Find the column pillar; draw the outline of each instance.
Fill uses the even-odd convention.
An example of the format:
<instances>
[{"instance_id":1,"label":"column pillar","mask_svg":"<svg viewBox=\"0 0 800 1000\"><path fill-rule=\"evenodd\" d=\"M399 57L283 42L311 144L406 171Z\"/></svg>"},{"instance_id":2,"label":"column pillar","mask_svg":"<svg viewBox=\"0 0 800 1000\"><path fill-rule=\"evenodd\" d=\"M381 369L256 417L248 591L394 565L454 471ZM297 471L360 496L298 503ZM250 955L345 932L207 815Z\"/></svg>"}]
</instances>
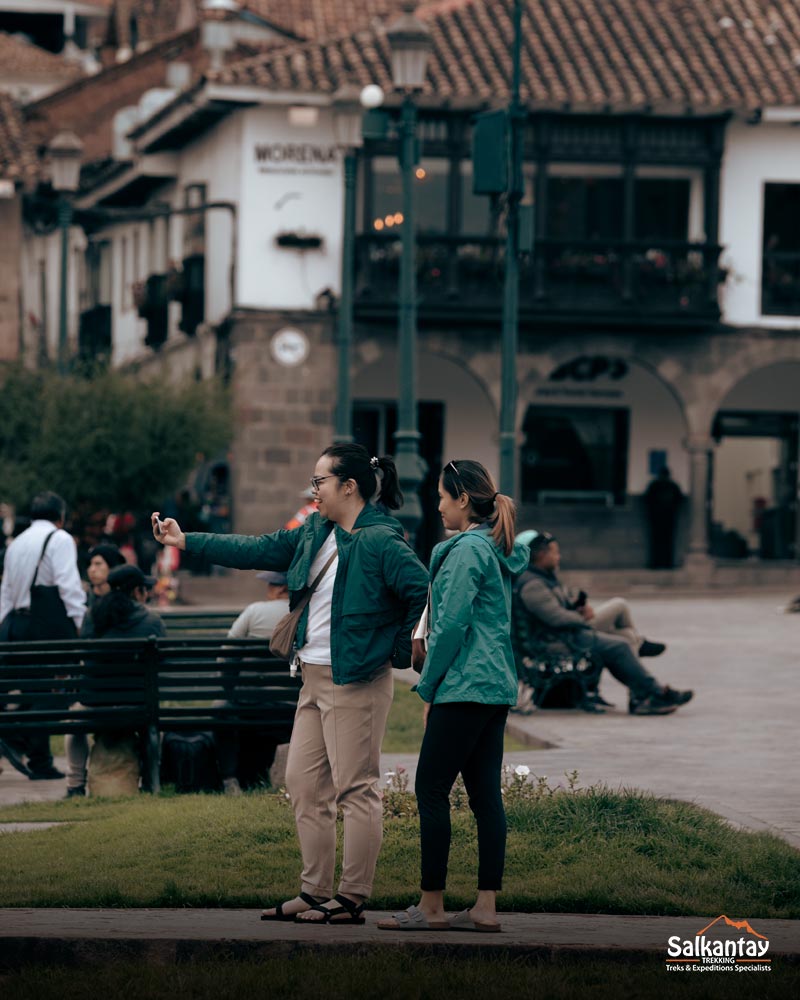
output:
<instances>
[{"instance_id":1,"label":"column pillar","mask_svg":"<svg viewBox=\"0 0 800 1000\"><path fill-rule=\"evenodd\" d=\"M710 567L709 544L710 508L711 500L710 481L711 460L714 448L714 441L709 435L691 434L684 443L690 457L689 524L687 567Z\"/></svg>"}]
</instances>

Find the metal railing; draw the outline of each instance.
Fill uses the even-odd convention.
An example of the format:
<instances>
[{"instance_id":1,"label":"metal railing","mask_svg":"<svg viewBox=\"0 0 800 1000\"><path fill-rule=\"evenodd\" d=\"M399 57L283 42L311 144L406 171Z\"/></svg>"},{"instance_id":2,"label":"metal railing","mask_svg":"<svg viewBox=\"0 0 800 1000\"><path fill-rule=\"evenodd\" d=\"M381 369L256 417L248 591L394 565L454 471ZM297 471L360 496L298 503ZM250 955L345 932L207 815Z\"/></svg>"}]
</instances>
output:
<instances>
[{"instance_id":1,"label":"metal railing","mask_svg":"<svg viewBox=\"0 0 800 1000\"><path fill-rule=\"evenodd\" d=\"M539 241L533 253L522 256L520 270L520 307L523 312L570 312L586 314L628 310L641 314L719 316L718 289L723 276L718 264L721 247L707 243L645 240L547 240ZM502 303L505 250L502 239L492 237L457 237L419 234L417 245L417 278L420 307L499 309ZM366 234L356 238L356 303L395 303L400 245L396 234Z\"/></svg>"}]
</instances>

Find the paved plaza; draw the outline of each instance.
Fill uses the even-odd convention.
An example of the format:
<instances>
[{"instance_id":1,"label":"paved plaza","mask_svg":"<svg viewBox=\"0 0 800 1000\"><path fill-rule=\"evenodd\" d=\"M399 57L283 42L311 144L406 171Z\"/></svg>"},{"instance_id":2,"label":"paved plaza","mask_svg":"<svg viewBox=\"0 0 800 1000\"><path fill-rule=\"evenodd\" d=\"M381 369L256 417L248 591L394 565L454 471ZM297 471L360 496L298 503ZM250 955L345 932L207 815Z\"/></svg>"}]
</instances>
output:
<instances>
[{"instance_id":1,"label":"paved plaza","mask_svg":"<svg viewBox=\"0 0 800 1000\"><path fill-rule=\"evenodd\" d=\"M800 615L783 613L787 593L756 593L751 595L638 598L632 601L636 625L646 637L668 643L668 650L660 657L643 661L663 684L696 691L692 703L667 717L634 717L627 714L627 690L604 671L600 693L617 707L603 715L557 710L538 711L528 717L512 716L513 726L553 745L551 749L509 755L509 762L526 762L537 775L547 775L555 784L569 771L578 770L582 785L603 782L612 787L643 789L662 797L694 801L751 830L772 830L800 849L800 797L797 793L796 771L800 748L798 713L800 682ZM413 767L412 758L402 762Z\"/></svg>"}]
</instances>

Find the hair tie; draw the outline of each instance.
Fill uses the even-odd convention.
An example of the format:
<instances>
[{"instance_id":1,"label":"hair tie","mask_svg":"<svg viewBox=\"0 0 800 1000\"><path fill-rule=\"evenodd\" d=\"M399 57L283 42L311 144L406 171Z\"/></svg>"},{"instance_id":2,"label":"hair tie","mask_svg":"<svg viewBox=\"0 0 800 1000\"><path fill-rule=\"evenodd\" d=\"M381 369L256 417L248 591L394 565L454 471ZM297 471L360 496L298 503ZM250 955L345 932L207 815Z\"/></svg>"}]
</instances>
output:
<instances>
[{"instance_id":1,"label":"hair tie","mask_svg":"<svg viewBox=\"0 0 800 1000\"><path fill-rule=\"evenodd\" d=\"M498 490L498 492L495 492L492 499L494 501L500 495Z\"/></svg>"},{"instance_id":2,"label":"hair tie","mask_svg":"<svg viewBox=\"0 0 800 1000\"><path fill-rule=\"evenodd\" d=\"M370 460L370 465L371 469L376 470L379 468L379 460L377 456L373 456Z\"/></svg>"}]
</instances>

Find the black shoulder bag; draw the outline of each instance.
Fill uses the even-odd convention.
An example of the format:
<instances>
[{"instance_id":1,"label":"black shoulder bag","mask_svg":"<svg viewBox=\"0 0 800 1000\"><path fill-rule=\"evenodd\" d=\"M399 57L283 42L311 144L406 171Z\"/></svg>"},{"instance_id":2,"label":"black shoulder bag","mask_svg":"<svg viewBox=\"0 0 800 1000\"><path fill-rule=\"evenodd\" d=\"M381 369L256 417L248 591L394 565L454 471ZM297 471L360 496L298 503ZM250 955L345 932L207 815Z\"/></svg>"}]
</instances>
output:
<instances>
[{"instance_id":1,"label":"black shoulder bag","mask_svg":"<svg viewBox=\"0 0 800 1000\"><path fill-rule=\"evenodd\" d=\"M77 634L76 627L73 621L68 615L57 586L46 586L35 583L49 542L58 529L47 536L37 565L30 591L30 603L29 616L30 640L46 640L75 639Z\"/></svg>"}]
</instances>

